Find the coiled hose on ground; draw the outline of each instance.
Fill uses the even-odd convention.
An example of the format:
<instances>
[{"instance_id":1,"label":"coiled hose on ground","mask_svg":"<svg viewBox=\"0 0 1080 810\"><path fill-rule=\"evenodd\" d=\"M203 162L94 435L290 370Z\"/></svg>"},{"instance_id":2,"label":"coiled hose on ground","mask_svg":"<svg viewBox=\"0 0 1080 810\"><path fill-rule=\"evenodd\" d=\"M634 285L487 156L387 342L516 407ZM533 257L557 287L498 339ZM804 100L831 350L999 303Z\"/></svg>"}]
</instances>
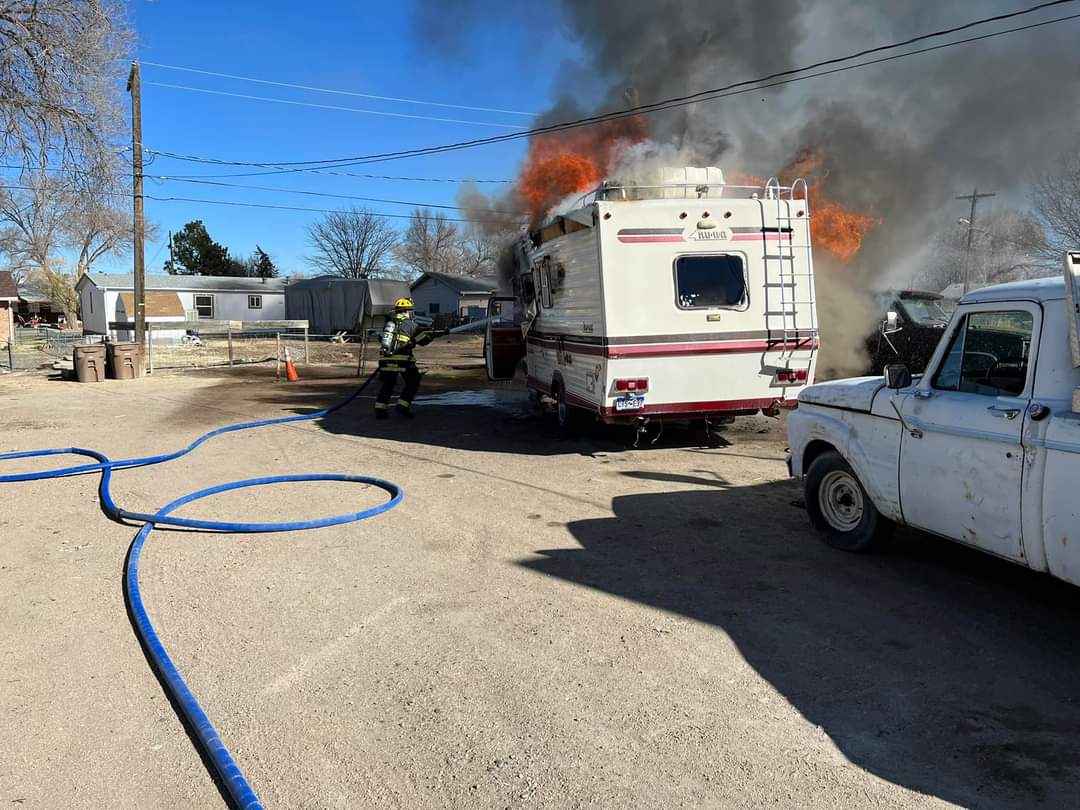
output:
<instances>
[{"instance_id":1,"label":"coiled hose on ground","mask_svg":"<svg viewBox=\"0 0 1080 810\"><path fill-rule=\"evenodd\" d=\"M354 522L375 516L396 506L404 495L398 484L374 477L338 474L292 474L242 480L216 485L180 497L153 513L134 512L119 507L112 498L110 488L113 471L163 463L185 456L213 437L253 428L313 420L327 416L346 407L357 398L376 376L376 371L355 391L331 407L307 414L246 422L222 427L201 435L181 450L155 456L114 460L95 450L73 447L0 454L0 461L69 454L92 458L96 462L31 473L0 475L0 484L56 478L101 471L99 498L105 515L118 522L137 521L143 524L132 542L127 555L123 583L125 598L138 636L155 670L235 806L244 810L261 810L262 805L169 655L150 621L143 602L139 585L139 562L145 542L158 524L226 533L253 533L303 530ZM389 500L368 509L314 520L266 523L212 521L175 517L171 513L184 505L223 492L262 485L311 481L339 481L360 483L380 488L389 494Z\"/></svg>"}]
</instances>

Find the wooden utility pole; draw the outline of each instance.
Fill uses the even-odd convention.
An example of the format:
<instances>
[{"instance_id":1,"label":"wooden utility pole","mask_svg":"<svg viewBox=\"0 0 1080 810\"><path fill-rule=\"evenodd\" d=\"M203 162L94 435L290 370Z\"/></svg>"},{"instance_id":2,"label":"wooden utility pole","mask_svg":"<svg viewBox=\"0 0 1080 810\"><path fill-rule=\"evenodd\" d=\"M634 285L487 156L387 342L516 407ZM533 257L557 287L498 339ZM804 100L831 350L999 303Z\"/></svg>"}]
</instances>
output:
<instances>
[{"instance_id":1,"label":"wooden utility pole","mask_svg":"<svg viewBox=\"0 0 1080 810\"><path fill-rule=\"evenodd\" d=\"M131 93L132 111L133 177L134 271L135 340L141 347L144 342L145 320L145 285L144 240L145 233L143 179L143 149L141 127L141 92L139 62L133 62L126 89Z\"/></svg>"},{"instance_id":2,"label":"wooden utility pole","mask_svg":"<svg viewBox=\"0 0 1080 810\"><path fill-rule=\"evenodd\" d=\"M962 281L962 294L966 294L968 285L973 236L975 229L975 223L977 203L979 199L994 197L996 193L979 193L976 185L971 195L960 195L955 198L958 200L969 200L971 206L968 221L968 229L966 253Z\"/></svg>"}]
</instances>

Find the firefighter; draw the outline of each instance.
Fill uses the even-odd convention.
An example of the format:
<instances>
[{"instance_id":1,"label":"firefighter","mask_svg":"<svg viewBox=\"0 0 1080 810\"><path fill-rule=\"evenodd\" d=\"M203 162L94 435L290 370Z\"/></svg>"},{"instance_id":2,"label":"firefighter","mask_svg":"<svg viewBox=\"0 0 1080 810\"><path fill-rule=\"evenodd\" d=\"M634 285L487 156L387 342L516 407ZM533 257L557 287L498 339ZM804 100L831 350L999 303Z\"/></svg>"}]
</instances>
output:
<instances>
[{"instance_id":1,"label":"firefighter","mask_svg":"<svg viewBox=\"0 0 1080 810\"><path fill-rule=\"evenodd\" d=\"M381 386L375 402L375 415L378 420L388 418L392 393L399 376L404 376L404 387L395 406L402 416L413 418L412 403L420 384L420 376L413 351L417 345L426 345L441 333L420 327L415 320L415 305L409 297L396 300L394 312L383 331L379 368Z\"/></svg>"}]
</instances>

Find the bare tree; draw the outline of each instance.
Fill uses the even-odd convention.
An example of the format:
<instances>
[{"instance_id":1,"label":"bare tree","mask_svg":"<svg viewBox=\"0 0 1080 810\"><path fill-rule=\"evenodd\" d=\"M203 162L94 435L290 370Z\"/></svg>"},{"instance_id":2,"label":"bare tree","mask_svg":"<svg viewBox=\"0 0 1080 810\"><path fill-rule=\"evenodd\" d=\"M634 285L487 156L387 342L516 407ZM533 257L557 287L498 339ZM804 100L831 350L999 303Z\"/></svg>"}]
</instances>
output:
<instances>
[{"instance_id":1,"label":"bare tree","mask_svg":"<svg viewBox=\"0 0 1080 810\"><path fill-rule=\"evenodd\" d=\"M1062 156L1055 170L1038 178L1034 185L1032 200L1034 214L1045 232L1045 241L1039 253L1043 265L1057 269L1066 251L1080 249L1080 142L1075 148Z\"/></svg>"},{"instance_id":2,"label":"bare tree","mask_svg":"<svg viewBox=\"0 0 1080 810\"><path fill-rule=\"evenodd\" d=\"M76 273L79 278L90 270L95 261L106 256L121 256L129 253L133 245L133 225L132 212L124 195L119 193L120 176L118 172L111 178L101 177L75 192L75 198L64 226L69 246L76 252ZM147 220L144 224L147 241L156 239L158 229L155 224Z\"/></svg>"},{"instance_id":3,"label":"bare tree","mask_svg":"<svg viewBox=\"0 0 1080 810\"><path fill-rule=\"evenodd\" d=\"M391 256L399 238L395 229L382 218L365 209L336 211L325 216L323 220L308 226L308 239L314 251L308 260L322 272L349 278L364 278L387 276L391 271L385 265L386 260Z\"/></svg>"},{"instance_id":4,"label":"bare tree","mask_svg":"<svg viewBox=\"0 0 1080 810\"><path fill-rule=\"evenodd\" d=\"M509 247L523 232L526 222L525 215L514 210L519 205L513 193L491 196L481 192L475 184L467 182L461 186L456 196L457 204L470 220L462 235L463 272L468 275L488 274L497 271L500 262L506 257Z\"/></svg>"},{"instance_id":5,"label":"bare tree","mask_svg":"<svg viewBox=\"0 0 1080 810\"><path fill-rule=\"evenodd\" d=\"M120 131L120 62L130 45L125 6L122 0L0 0L0 157L17 160L25 167L62 166L74 171L93 173L116 150L115 134Z\"/></svg>"},{"instance_id":6,"label":"bare tree","mask_svg":"<svg viewBox=\"0 0 1080 810\"><path fill-rule=\"evenodd\" d=\"M983 286L1046 274L1042 260L1046 239L1041 223L1031 215L1008 209L997 209L980 218L973 233L970 254L967 249L968 230L966 225L955 224L936 234L928 253L928 263L917 278L919 285L933 291L939 291L951 284L962 281L966 266L969 287Z\"/></svg>"},{"instance_id":7,"label":"bare tree","mask_svg":"<svg viewBox=\"0 0 1080 810\"><path fill-rule=\"evenodd\" d=\"M408 226L395 252L398 261L412 274L431 272L462 274L466 265L463 256L463 246L457 226L441 213L434 213L429 209L416 208L413 213Z\"/></svg>"},{"instance_id":8,"label":"bare tree","mask_svg":"<svg viewBox=\"0 0 1080 810\"><path fill-rule=\"evenodd\" d=\"M13 274L21 281L32 271L49 269L56 260L58 252L65 244L67 220L71 212L74 199L64 181L43 173L27 173L21 178L19 187L0 187L0 255L4 256Z\"/></svg>"},{"instance_id":9,"label":"bare tree","mask_svg":"<svg viewBox=\"0 0 1080 810\"><path fill-rule=\"evenodd\" d=\"M16 186L0 188L0 256L4 256L13 271L22 278L34 270L59 269L61 251L74 251L77 275L81 277L101 256L122 255L130 249L133 235L131 213L116 190L118 181L97 175L91 184L88 175L77 179L28 170L22 174ZM157 227L147 222L148 237L153 239Z\"/></svg>"},{"instance_id":10,"label":"bare tree","mask_svg":"<svg viewBox=\"0 0 1080 810\"><path fill-rule=\"evenodd\" d=\"M29 273L28 279L32 287L46 297L51 305L58 305L63 309L68 325L76 324L78 313L79 297L74 285L75 281L71 274L60 272L47 266Z\"/></svg>"}]
</instances>

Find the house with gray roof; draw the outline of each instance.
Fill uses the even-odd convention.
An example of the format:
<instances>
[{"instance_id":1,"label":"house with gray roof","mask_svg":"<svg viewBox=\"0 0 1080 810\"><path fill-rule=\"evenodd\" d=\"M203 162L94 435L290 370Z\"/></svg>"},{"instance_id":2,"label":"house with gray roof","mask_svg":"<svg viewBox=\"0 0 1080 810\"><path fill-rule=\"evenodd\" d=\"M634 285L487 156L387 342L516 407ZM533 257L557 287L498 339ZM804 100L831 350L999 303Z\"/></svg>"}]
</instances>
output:
<instances>
[{"instance_id":1,"label":"house with gray roof","mask_svg":"<svg viewBox=\"0 0 1080 810\"><path fill-rule=\"evenodd\" d=\"M145 317L148 322L211 320L230 320L250 322L282 320L286 318L285 295L288 278L263 278L147 274L145 278ZM110 323L134 321L134 278L132 274L105 274L92 272L85 275L76 283L84 332L98 334L111 334Z\"/></svg>"},{"instance_id":2,"label":"house with gray roof","mask_svg":"<svg viewBox=\"0 0 1080 810\"><path fill-rule=\"evenodd\" d=\"M446 320L453 322L467 321L486 317L488 299L499 291L499 282L495 276L466 276L432 272L425 272L411 284L411 292L418 314L430 316L441 321Z\"/></svg>"}]
</instances>

